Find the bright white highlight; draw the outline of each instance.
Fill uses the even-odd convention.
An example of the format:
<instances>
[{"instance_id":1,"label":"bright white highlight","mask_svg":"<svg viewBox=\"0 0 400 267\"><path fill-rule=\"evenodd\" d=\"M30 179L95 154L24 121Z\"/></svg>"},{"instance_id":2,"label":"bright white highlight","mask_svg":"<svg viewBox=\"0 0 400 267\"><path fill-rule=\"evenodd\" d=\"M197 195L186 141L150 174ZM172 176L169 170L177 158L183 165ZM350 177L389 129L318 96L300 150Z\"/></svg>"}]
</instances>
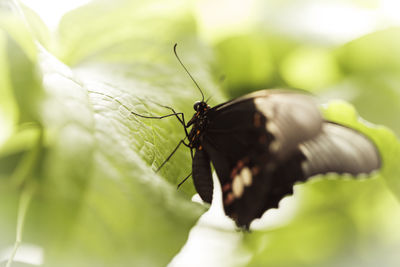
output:
<instances>
[{"instance_id":1,"label":"bright white highlight","mask_svg":"<svg viewBox=\"0 0 400 267\"><path fill-rule=\"evenodd\" d=\"M254 24L254 15L256 12L256 4L257 0L249 0L245 1L241 0L208 0L204 1L197 1L196 9L195 10L201 34L203 38L213 40L219 40L232 34L249 30Z\"/></svg>"},{"instance_id":2,"label":"bright white highlight","mask_svg":"<svg viewBox=\"0 0 400 267\"><path fill-rule=\"evenodd\" d=\"M34 245L24 243L26 244L21 244L18 249L14 258L14 262L21 262L32 265L42 265L43 263L43 250L41 247ZM0 252L0 263L5 262L10 258L12 252L14 247L12 246L11 246L1 251Z\"/></svg>"},{"instance_id":3,"label":"bright white highlight","mask_svg":"<svg viewBox=\"0 0 400 267\"><path fill-rule=\"evenodd\" d=\"M87 3L91 0L71 0L65 1L43 0L22 0L23 3L31 8L41 17L44 22L51 30L55 30L57 27L62 15L69 11Z\"/></svg>"},{"instance_id":4,"label":"bright white highlight","mask_svg":"<svg viewBox=\"0 0 400 267\"><path fill-rule=\"evenodd\" d=\"M291 9L287 15L290 19L285 21L281 21L283 26L288 30L295 32L304 33L310 37L316 38L321 37L332 42L337 43L345 42L363 35L377 29L378 23L376 16L376 12L372 10L362 9L355 6L335 3L314 3L311 5L304 5Z\"/></svg>"},{"instance_id":5,"label":"bright white highlight","mask_svg":"<svg viewBox=\"0 0 400 267\"><path fill-rule=\"evenodd\" d=\"M263 26L269 31L284 33L302 39L332 44L339 44L344 43L369 33L386 28L400 25L400 0L382 0L374 8L370 8L350 2L330 0L324 1L291 1L284 3L278 3L278 1L262 1L252 0L248 1L232 0L206 0L197 2L196 13L202 37L213 42L217 42L225 37L251 31L256 26Z\"/></svg>"},{"instance_id":6,"label":"bright white highlight","mask_svg":"<svg viewBox=\"0 0 400 267\"><path fill-rule=\"evenodd\" d=\"M184 267L188 266L197 267L243 266L250 260L250 254L241 247L243 233L237 230L234 222L224 214L222 202L222 193L219 181L214 171L213 176L213 184L214 188L212 205L208 211L202 215L195 226L191 230L187 242L167 267ZM199 197L194 197L197 202Z\"/></svg>"},{"instance_id":7,"label":"bright white highlight","mask_svg":"<svg viewBox=\"0 0 400 267\"><path fill-rule=\"evenodd\" d=\"M379 10L382 14L384 18L383 19L387 20L388 25L389 24L400 25L400 1L396 0L382 0L381 6L380 6Z\"/></svg>"}]
</instances>

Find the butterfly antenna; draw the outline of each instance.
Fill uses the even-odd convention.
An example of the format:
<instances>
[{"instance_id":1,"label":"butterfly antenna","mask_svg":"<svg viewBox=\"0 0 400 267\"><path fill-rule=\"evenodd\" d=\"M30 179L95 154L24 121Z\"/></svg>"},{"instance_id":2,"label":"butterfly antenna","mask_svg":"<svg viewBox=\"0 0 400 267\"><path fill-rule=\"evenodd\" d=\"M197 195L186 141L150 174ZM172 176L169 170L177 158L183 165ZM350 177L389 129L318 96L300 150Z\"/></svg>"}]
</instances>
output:
<instances>
[{"instance_id":1,"label":"butterfly antenna","mask_svg":"<svg viewBox=\"0 0 400 267\"><path fill-rule=\"evenodd\" d=\"M199 90L202 96L202 102L204 102L204 95L200 87L197 83L193 77L189 72L185 66L182 62L177 54L176 47L177 47L177 43L176 42L174 46L173 50L174 48L174 53L177 59L186 72L194 83Z\"/></svg>"}]
</instances>

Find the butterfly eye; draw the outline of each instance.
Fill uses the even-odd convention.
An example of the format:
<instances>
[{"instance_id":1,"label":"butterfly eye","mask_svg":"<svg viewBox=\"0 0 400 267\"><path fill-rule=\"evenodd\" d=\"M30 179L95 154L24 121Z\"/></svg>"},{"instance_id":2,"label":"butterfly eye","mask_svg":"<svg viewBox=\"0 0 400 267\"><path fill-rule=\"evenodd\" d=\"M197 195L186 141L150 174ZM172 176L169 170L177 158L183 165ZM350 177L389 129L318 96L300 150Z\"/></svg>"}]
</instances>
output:
<instances>
[{"instance_id":1,"label":"butterfly eye","mask_svg":"<svg viewBox=\"0 0 400 267\"><path fill-rule=\"evenodd\" d=\"M193 107L195 111L198 111L199 110L201 105L201 101L196 101L198 102L195 102Z\"/></svg>"}]
</instances>

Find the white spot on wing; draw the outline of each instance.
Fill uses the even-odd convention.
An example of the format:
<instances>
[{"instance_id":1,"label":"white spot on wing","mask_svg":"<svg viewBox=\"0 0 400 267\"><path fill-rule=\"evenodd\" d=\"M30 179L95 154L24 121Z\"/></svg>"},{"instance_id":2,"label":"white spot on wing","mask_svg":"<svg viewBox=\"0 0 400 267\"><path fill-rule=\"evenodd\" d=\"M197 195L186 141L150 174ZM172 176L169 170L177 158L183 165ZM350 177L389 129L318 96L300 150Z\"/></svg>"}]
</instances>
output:
<instances>
[{"instance_id":1,"label":"white spot on wing","mask_svg":"<svg viewBox=\"0 0 400 267\"><path fill-rule=\"evenodd\" d=\"M252 174L250 170L248 170L250 169L246 167L244 168L243 168L240 174L240 176L244 185L247 186L251 185L252 181Z\"/></svg>"},{"instance_id":2,"label":"white spot on wing","mask_svg":"<svg viewBox=\"0 0 400 267\"><path fill-rule=\"evenodd\" d=\"M264 108L266 109L262 109L264 110L262 111L265 116L270 120L272 120L274 116L274 112L273 112L272 108Z\"/></svg>"},{"instance_id":3,"label":"white spot on wing","mask_svg":"<svg viewBox=\"0 0 400 267\"><path fill-rule=\"evenodd\" d=\"M244 186L241 178L239 177L241 176L235 176L235 177L232 184L232 191L235 197L236 198L240 198L242 195L244 190Z\"/></svg>"},{"instance_id":4,"label":"white spot on wing","mask_svg":"<svg viewBox=\"0 0 400 267\"><path fill-rule=\"evenodd\" d=\"M303 171L303 173L307 173L306 174L310 172L310 168L308 163L307 161L303 161L301 164L301 167Z\"/></svg>"},{"instance_id":5,"label":"white spot on wing","mask_svg":"<svg viewBox=\"0 0 400 267\"><path fill-rule=\"evenodd\" d=\"M277 125L271 121L268 121L266 125L266 130L274 135L280 134L279 133L280 131Z\"/></svg>"},{"instance_id":6,"label":"white spot on wing","mask_svg":"<svg viewBox=\"0 0 400 267\"><path fill-rule=\"evenodd\" d=\"M270 151L271 151L275 153L275 152L279 152L277 151L279 150L281 145L280 146L280 142L277 140L275 140L271 142L270 147L269 145Z\"/></svg>"},{"instance_id":7,"label":"white spot on wing","mask_svg":"<svg viewBox=\"0 0 400 267\"><path fill-rule=\"evenodd\" d=\"M275 152L274 153L278 151L281 145L280 144L279 136L281 136L280 130L276 124L271 121L268 121L266 125L266 130L270 133L276 138L278 138L271 142L269 147L271 152Z\"/></svg>"}]
</instances>

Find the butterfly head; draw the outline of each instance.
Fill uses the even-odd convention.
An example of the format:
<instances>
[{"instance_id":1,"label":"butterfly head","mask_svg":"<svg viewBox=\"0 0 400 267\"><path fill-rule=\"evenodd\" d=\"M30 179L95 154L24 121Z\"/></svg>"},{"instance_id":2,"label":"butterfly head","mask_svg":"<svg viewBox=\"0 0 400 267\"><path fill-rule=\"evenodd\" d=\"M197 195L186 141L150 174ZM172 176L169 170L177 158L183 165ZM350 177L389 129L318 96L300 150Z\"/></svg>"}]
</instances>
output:
<instances>
[{"instance_id":1,"label":"butterfly head","mask_svg":"<svg viewBox=\"0 0 400 267\"><path fill-rule=\"evenodd\" d=\"M202 101L197 101L195 102L193 107L196 112L200 112L201 113L207 110L208 108L209 110L209 107L206 102Z\"/></svg>"},{"instance_id":2,"label":"butterfly head","mask_svg":"<svg viewBox=\"0 0 400 267\"><path fill-rule=\"evenodd\" d=\"M193 124L198 124L203 125L206 119L207 113L207 112L210 108L210 107L206 102L202 101L198 101L196 102L195 102L193 107L196 112L193 116L191 120L188 122L187 126L189 126Z\"/></svg>"}]
</instances>

